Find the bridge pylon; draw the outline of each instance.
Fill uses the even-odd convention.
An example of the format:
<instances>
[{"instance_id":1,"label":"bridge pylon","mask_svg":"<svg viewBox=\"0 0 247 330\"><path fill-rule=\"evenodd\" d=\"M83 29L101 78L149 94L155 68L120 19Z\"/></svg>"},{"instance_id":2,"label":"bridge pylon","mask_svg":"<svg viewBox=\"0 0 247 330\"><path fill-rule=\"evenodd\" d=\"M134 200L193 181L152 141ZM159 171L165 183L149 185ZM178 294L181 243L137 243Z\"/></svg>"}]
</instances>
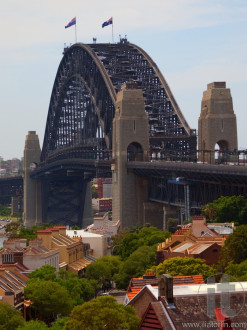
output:
<instances>
[{"instance_id":1,"label":"bridge pylon","mask_svg":"<svg viewBox=\"0 0 247 330\"><path fill-rule=\"evenodd\" d=\"M35 225L40 225L42 222L42 216L41 193L41 184L39 180L33 179L30 178L30 172L35 169L36 165L40 162L40 158L41 152L38 136L35 131L29 131L27 136L26 134L24 153L24 161L23 165L24 173L23 179L24 191L24 204L23 219L25 228L30 228Z\"/></svg>"},{"instance_id":2,"label":"bridge pylon","mask_svg":"<svg viewBox=\"0 0 247 330\"><path fill-rule=\"evenodd\" d=\"M203 96L201 106L201 113L198 122L198 149L199 151L198 160L204 162L211 163L215 163L215 146L217 143L221 152L238 150L236 117L234 113L232 99L230 89L226 87L226 82L214 82L207 85L207 90L203 92ZM232 157L231 161L234 161L234 157Z\"/></svg>"},{"instance_id":3,"label":"bridge pylon","mask_svg":"<svg viewBox=\"0 0 247 330\"><path fill-rule=\"evenodd\" d=\"M115 105L115 116L113 120L113 130L112 163L111 170L112 168L113 216L113 220L120 220L120 224L121 228L131 227L137 224L143 224L144 214L143 207L143 203L148 200L148 178L142 178L135 176L133 172L127 169L126 165L128 161L149 161L149 133L148 118L145 112L143 93L134 82L128 82L123 85L121 90L117 95L117 99Z\"/></svg>"}]
</instances>

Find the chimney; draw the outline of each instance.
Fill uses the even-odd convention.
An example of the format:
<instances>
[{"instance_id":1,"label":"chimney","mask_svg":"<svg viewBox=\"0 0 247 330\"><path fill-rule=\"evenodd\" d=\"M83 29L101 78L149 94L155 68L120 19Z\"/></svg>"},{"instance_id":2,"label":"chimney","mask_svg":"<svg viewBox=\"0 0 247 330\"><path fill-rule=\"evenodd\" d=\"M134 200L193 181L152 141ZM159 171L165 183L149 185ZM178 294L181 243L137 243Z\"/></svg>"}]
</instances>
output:
<instances>
[{"instance_id":1,"label":"chimney","mask_svg":"<svg viewBox=\"0 0 247 330\"><path fill-rule=\"evenodd\" d=\"M160 276L158 280L158 296L161 297L165 297L168 304L172 304L173 302L173 277L168 274L164 274Z\"/></svg>"},{"instance_id":2,"label":"chimney","mask_svg":"<svg viewBox=\"0 0 247 330\"><path fill-rule=\"evenodd\" d=\"M143 275L143 279L155 279L156 277L157 276L153 273L146 273Z\"/></svg>"}]
</instances>

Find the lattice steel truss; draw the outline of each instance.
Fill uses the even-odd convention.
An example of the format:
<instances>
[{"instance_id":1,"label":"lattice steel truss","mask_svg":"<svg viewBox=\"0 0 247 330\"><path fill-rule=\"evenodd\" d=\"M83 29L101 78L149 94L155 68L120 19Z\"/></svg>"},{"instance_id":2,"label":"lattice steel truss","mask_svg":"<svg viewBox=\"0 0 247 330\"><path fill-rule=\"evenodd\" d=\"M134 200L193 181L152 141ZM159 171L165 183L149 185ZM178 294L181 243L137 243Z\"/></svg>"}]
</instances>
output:
<instances>
[{"instance_id":1,"label":"lattice steel truss","mask_svg":"<svg viewBox=\"0 0 247 330\"><path fill-rule=\"evenodd\" d=\"M116 95L125 81L134 80L143 91L145 102L145 109L149 119L150 141L150 150L172 150L187 155L196 153L196 135L195 130L191 130L184 117L166 81L156 65L148 55L139 47L130 43L125 39L121 39L119 43L113 44L77 44L65 49L63 58L59 66L52 91L41 158L43 162L55 151L69 146L90 147L95 151L102 150L111 150L112 140L112 121L114 116Z\"/></svg>"}]
</instances>

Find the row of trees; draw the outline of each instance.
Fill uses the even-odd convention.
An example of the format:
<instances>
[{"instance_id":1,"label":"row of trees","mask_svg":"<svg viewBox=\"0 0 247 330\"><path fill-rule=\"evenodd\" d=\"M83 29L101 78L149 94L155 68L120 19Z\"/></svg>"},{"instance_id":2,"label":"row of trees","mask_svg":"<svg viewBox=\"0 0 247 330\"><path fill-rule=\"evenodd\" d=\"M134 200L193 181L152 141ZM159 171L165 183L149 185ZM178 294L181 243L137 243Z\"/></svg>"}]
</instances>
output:
<instances>
[{"instance_id":1,"label":"row of trees","mask_svg":"<svg viewBox=\"0 0 247 330\"><path fill-rule=\"evenodd\" d=\"M114 297L98 297L93 299L98 289L98 281L86 278L80 278L75 274L70 274L62 269L57 276L55 267L49 265L45 265L31 273L30 278L24 291L26 299L30 299L32 302L31 308L35 311L35 319L26 323L20 313L7 304L0 302L0 329L21 329L25 330L32 329L48 329L48 325L52 330L65 329L116 329L121 328L132 329L136 329L140 321L132 307L126 307L117 303ZM112 264L114 266L115 260L114 258Z\"/></svg>"},{"instance_id":2,"label":"row of trees","mask_svg":"<svg viewBox=\"0 0 247 330\"><path fill-rule=\"evenodd\" d=\"M67 312L69 316L57 318L56 321L48 325L43 321L38 319L25 322L20 312L11 307L6 303L0 302L0 329L6 330L45 330L49 329L54 330L79 330L83 329L88 330L98 330L103 329L110 330L123 329L136 330L140 322L140 318L136 314L134 308L130 306L125 306L117 303L114 297L109 296L105 297L98 297L86 303L74 307L70 314ZM53 309L57 309L55 305Z\"/></svg>"},{"instance_id":3,"label":"row of trees","mask_svg":"<svg viewBox=\"0 0 247 330\"><path fill-rule=\"evenodd\" d=\"M211 203L206 204L202 209L202 213L207 217L210 222L233 222L237 225L247 224L247 200L242 196L222 196Z\"/></svg>"}]
</instances>

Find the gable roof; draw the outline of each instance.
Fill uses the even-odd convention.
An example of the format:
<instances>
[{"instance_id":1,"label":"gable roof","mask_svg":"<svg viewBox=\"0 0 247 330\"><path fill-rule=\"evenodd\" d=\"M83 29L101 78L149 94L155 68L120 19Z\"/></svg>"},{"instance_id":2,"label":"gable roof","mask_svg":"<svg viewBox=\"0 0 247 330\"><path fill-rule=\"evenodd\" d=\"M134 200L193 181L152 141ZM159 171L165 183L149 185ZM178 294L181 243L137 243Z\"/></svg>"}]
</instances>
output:
<instances>
[{"instance_id":1,"label":"gable roof","mask_svg":"<svg viewBox=\"0 0 247 330\"><path fill-rule=\"evenodd\" d=\"M156 301L158 302L151 302L148 307L148 308L145 313L138 328L138 329L142 330L155 329L160 330L164 329L169 330L176 330L176 329L165 308L161 301Z\"/></svg>"}]
</instances>

